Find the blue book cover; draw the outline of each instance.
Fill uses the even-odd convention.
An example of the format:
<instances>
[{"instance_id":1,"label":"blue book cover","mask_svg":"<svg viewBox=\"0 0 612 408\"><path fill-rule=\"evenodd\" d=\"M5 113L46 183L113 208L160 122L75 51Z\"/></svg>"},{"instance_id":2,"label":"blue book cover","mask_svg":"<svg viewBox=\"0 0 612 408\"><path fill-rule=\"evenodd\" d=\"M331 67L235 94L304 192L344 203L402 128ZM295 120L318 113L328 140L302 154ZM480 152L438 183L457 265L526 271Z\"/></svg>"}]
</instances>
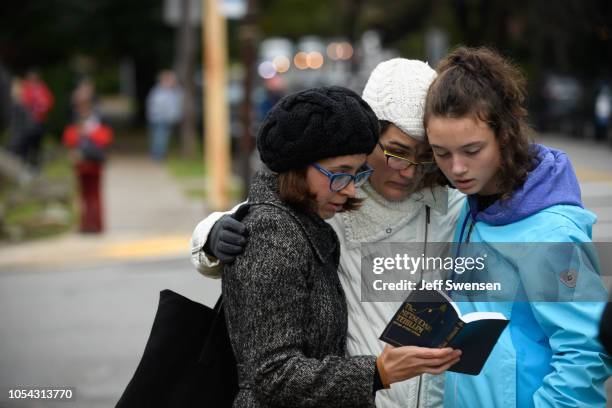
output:
<instances>
[{"instance_id":1,"label":"blue book cover","mask_svg":"<svg viewBox=\"0 0 612 408\"><path fill-rule=\"evenodd\" d=\"M478 375L502 332L509 322L502 313L488 312L474 312L462 316L456 304L443 292L435 290L414 290L400 307L379 338L385 342L394 346L414 346L434 348L451 347L462 351L461 360L448 370L466 374Z\"/></svg>"}]
</instances>

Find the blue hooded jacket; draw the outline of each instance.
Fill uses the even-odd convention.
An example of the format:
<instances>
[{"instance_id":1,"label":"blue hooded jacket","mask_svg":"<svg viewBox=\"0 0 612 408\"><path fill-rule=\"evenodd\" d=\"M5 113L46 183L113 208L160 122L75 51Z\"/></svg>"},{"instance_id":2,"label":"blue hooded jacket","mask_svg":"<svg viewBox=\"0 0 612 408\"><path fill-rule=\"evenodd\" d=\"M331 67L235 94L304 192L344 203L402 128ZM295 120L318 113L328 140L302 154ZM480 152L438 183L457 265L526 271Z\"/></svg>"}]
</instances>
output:
<instances>
[{"instance_id":1,"label":"blue hooded jacket","mask_svg":"<svg viewBox=\"0 0 612 408\"><path fill-rule=\"evenodd\" d=\"M453 294L463 314L476 311L500 312L510 320L479 375L475 376L446 372L444 403L446 407L606 407L605 381L612 373L612 359L605 353L597 340L598 324L605 303L600 301L562 302L543 301L542 294L551 289L562 295L573 295L580 289L587 291L591 300L607 299L606 291L599 277L597 256L590 244L592 228L597 216L583 208L579 185L566 153L539 145L531 145L536 153L536 167L530 172L524 185L507 200L497 201L483 211L478 210L477 196L469 196L458 222L455 238L462 256L467 250L465 242L481 243L498 256L487 260L487 267L502 277L520 276L524 299L529 302L503 299L495 301L475 301ZM569 258L554 248L572 243L579 253ZM577 285L573 286L566 280L569 269L578 271ZM494 294L487 300L496 300Z\"/></svg>"}]
</instances>

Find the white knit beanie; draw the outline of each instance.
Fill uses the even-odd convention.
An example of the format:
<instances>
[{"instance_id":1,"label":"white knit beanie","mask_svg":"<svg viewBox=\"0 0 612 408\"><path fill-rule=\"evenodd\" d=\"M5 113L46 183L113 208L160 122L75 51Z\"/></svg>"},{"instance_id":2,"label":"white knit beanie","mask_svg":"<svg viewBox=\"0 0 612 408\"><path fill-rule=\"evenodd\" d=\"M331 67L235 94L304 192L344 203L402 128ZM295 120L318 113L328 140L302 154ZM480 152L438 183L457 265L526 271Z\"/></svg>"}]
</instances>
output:
<instances>
[{"instance_id":1,"label":"white knit beanie","mask_svg":"<svg viewBox=\"0 0 612 408\"><path fill-rule=\"evenodd\" d=\"M410 60L402 58L396 58L380 63L372 72L364 89L362 97L372 108L379 120L389 121L411 137L420 141L424 141L425 135L423 124L424 104L428 88L436 76L436 72L426 63L418 60Z\"/></svg>"}]
</instances>

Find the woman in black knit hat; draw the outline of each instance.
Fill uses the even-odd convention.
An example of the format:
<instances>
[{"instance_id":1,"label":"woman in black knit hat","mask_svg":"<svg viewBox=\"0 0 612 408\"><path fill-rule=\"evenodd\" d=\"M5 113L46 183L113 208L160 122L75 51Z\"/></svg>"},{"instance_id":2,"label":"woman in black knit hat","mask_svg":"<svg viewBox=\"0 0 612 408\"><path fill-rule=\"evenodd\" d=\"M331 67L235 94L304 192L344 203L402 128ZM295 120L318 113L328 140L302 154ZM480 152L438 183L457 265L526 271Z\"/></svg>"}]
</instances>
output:
<instances>
[{"instance_id":1,"label":"woman in black knit hat","mask_svg":"<svg viewBox=\"0 0 612 408\"><path fill-rule=\"evenodd\" d=\"M355 199L355 190L372 172L365 163L366 157L376 146L379 131L377 118L367 104L354 92L339 86L306 90L283 98L269 113L261 127L257 144L262 160L269 169L256 175L250 187L249 198L250 209L243 221L249 232L249 239L243 254L223 270L222 283L227 324L238 367L240 391L234 403L234 407L373 407L376 391L397 382L425 373L439 374L458 361L460 352L449 349L427 349L415 347L386 348L380 356L346 357L347 306L337 273L340 247L334 231L324 220L337 212L358 209L359 201Z\"/></svg>"}]
</instances>

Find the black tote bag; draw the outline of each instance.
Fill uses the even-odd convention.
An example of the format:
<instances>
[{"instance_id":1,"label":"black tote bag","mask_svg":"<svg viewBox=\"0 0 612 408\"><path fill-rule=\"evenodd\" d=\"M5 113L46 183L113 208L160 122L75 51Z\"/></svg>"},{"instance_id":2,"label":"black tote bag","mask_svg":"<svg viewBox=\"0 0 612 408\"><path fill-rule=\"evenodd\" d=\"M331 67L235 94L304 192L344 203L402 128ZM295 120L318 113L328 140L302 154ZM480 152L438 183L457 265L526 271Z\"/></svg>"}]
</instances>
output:
<instances>
[{"instance_id":1,"label":"black tote bag","mask_svg":"<svg viewBox=\"0 0 612 408\"><path fill-rule=\"evenodd\" d=\"M236 365L230 342L224 317L221 296L213 310L167 289L160 292L160 301L151 332L142 357L133 377L127 386L116 407L121 408L158 407L231 407L238 390Z\"/></svg>"}]
</instances>

